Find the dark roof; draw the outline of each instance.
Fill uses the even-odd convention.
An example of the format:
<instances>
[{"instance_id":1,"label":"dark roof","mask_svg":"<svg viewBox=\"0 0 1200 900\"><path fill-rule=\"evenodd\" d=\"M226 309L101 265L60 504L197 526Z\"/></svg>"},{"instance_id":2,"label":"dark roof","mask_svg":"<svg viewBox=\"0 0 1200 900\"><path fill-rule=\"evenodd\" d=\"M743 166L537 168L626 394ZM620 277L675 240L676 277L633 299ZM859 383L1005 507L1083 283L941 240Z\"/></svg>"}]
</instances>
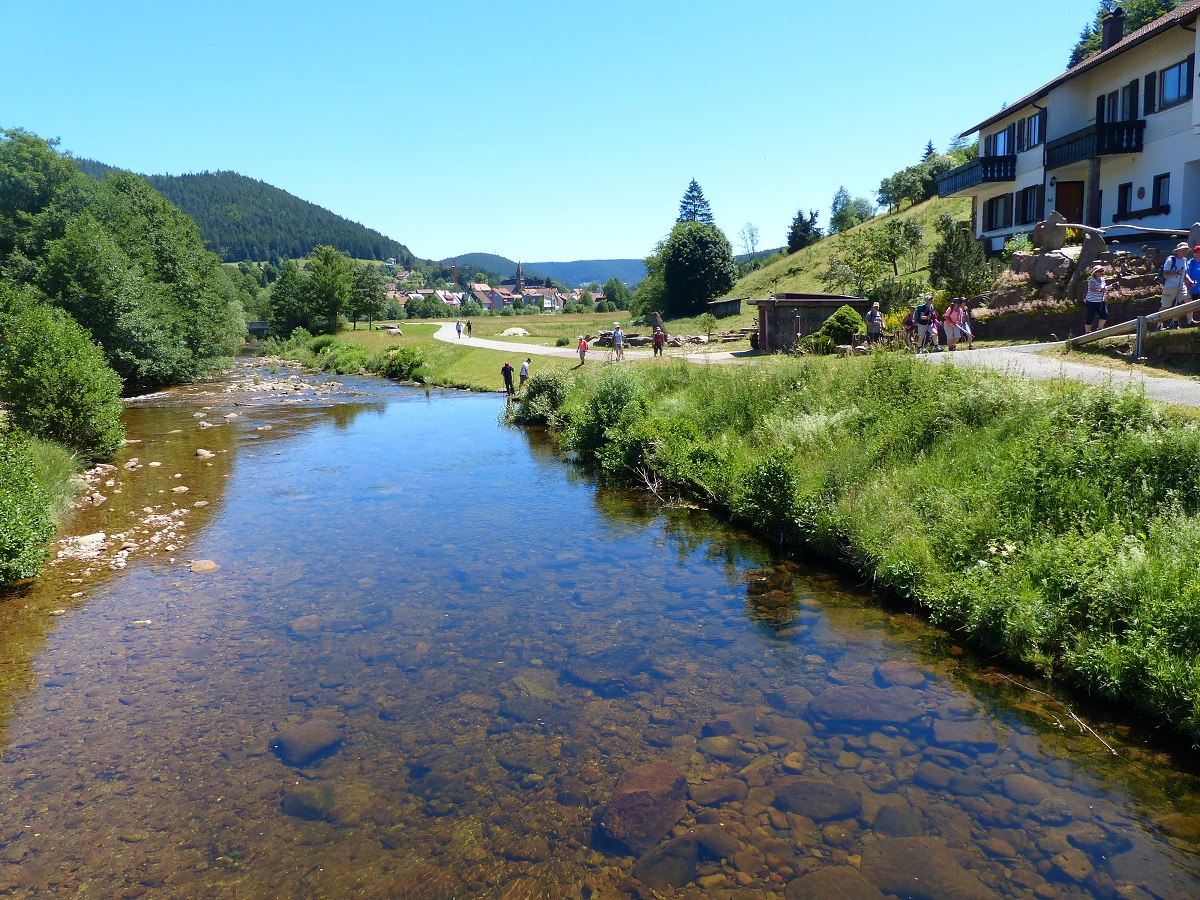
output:
<instances>
[{"instance_id":1,"label":"dark roof","mask_svg":"<svg viewBox=\"0 0 1200 900\"><path fill-rule=\"evenodd\" d=\"M1046 84L969 129L958 136L965 137L983 129L1011 115L1018 109L1045 97L1052 89L1142 43L1148 39L1172 27L1195 20L1200 12L1200 0L1187 0L1178 7L1129 34L1111 47L1089 57Z\"/></svg>"}]
</instances>

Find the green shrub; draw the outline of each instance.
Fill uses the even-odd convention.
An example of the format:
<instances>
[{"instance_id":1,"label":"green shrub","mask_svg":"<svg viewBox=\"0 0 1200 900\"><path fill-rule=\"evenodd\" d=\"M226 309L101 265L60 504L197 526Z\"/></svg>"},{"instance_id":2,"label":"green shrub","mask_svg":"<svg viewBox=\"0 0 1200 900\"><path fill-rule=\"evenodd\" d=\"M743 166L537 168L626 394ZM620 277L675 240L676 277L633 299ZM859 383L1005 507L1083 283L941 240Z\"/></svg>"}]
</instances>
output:
<instances>
[{"instance_id":1,"label":"green shrub","mask_svg":"<svg viewBox=\"0 0 1200 900\"><path fill-rule=\"evenodd\" d=\"M522 424L536 424L541 425L552 424L558 420L558 413L566 397L573 382L572 377L560 372L538 372L531 376L526 385L521 403L511 406L509 414L514 422Z\"/></svg>"},{"instance_id":2,"label":"green shrub","mask_svg":"<svg viewBox=\"0 0 1200 900\"><path fill-rule=\"evenodd\" d=\"M1002 253L1002 258L1005 263L1010 263L1016 252L1032 252L1034 247L1029 234L1025 232L1018 232L1006 240L1003 246Z\"/></svg>"},{"instance_id":3,"label":"green shrub","mask_svg":"<svg viewBox=\"0 0 1200 900\"><path fill-rule=\"evenodd\" d=\"M339 342L335 336L326 334L314 337L306 341L304 345L308 350L315 354L327 349ZM292 341L296 340L296 334L293 332Z\"/></svg>"},{"instance_id":4,"label":"green shrub","mask_svg":"<svg viewBox=\"0 0 1200 900\"><path fill-rule=\"evenodd\" d=\"M37 576L46 555L45 543L53 536L55 529L49 493L38 483L35 466L28 441L16 432L0 433L0 584Z\"/></svg>"},{"instance_id":5,"label":"green shrub","mask_svg":"<svg viewBox=\"0 0 1200 900\"><path fill-rule=\"evenodd\" d=\"M415 381L420 380L416 377L423 368L425 361L421 353L415 349L398 345L392 345L380 357L373 361L372 370L383 377L403 381Z\"/></svg>"},{"instance_id":6,"label":"green shrub","mask_svg":"<svg viewBox=\"0 0 1200 900\"><path fill-rule=\"evenodd\" d=\"M559 336L555 341L555 347L565 347L570 346L572 342L571 339L565 336Z\"/></svg>"},{"instance_id":7,"label":"green shrub","mask_svg":"<svg viewBox=\"0 0 1200 900\"><path fill-rule=\"evenodd\" d=\"M5 343L0 358L0 401L6 406L11 426L35 436L65 444L89 460L109 459L120 446L125 434L121 416L121 380L106 363L103 352L68 314L41 304L29 303L4 320L0 327Z\"/></svg>"},{"instance_id":8,"label":"green shrub","mask_svg":"<svg viewBox=\"0 0 1200 900\"><path fill-rule=\"evenodd\" d=\"M852 342L856 334L865 330L863 318L849 304L844 304L829 317L822 325L820 333L833 340L834 344L848 344Z\"/></svg>"}]
</instances>

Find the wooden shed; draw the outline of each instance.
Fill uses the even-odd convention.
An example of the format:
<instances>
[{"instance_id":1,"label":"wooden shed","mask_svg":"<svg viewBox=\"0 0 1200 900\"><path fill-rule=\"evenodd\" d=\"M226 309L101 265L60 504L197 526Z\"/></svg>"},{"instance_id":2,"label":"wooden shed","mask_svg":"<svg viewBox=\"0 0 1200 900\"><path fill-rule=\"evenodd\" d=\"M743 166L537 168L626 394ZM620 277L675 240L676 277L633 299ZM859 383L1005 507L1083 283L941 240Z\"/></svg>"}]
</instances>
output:
<instances>
[{"instance_id":1,"label":"wooden shed","mask_svg":"<svg viewBox=\"0 0 1200 900\"><path fill-rule=\"evenodd\" d=\"M750 303L758 307L758 327L759 349L768 352L790 350L797 339L818 331L826 320L843 305L849 305L862 316L871 306L871 300L844 295L797 293L778 293L767 299L750 299Z\"/></svg>"}]
</instances>

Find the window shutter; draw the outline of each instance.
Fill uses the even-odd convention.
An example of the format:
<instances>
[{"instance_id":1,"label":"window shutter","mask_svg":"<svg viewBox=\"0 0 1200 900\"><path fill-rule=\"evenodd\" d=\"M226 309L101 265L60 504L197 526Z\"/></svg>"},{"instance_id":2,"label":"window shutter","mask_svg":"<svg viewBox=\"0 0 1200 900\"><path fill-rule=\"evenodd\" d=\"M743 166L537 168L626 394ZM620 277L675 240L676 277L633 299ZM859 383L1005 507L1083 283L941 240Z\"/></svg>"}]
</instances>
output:
<instances>
[{"instance_id":1,"label":"window shutter","mask_svg":"<svg viewBox=\"0 0 1200 900\"><path fill-rule=\"evenodd\" d=\"M1021 118L1016 125L1016 150L1019 152L1026 150L1026 120Z\"/></svg>"},{"instance_id":2,"label":"window shutter","mask_svg":"<svg viewBox=\"0 0 1200 900\"><path fill-rule=\"evenodd\" d=\"M1015 153L1016 143L1016 126L1014 122L1008 126L1007 130L1008 134L1007 145L1008 155Z\"/></svg>"},{"instance_id":3,"label":"window shutter","mask_svg":"<svg viewBox=\"0 0 1200 900\"><path fill-rule=\"evenodd\" d=\"M1013 194L1006 194L1003 198L1003 222L1002 227L1005 228L1011 227L1013 223Z\"/></svg>"},{"instance_id":4,"label":"window shutter","mask_svg":"<svg viewBox=\"0 0 1200 900\"><path fill-rule=\"evenodd\" d=\"M1038 113L1040 119L1039 128L1039 142L1044 142L1047 138L1047 134L1046 130L1047 124L1047 110L1043 110Z\"/></svg>"},{"instance_id":5,"label":"window shutter","mask_svg":"<svg viewBox=\"0 0 1200 900\"><path fill-rule=\"evenodd\" d=\"M1100 95L1096 101L1096 125L1104 124L1105 120L1106 104L1106 98L1104 95Z\"/></svg>"},{"instance_id":6,"label":"window shutter","mask_svg":"<svg viewBox=\"0 0 1200 900\"><path fill-rule=\"evenodd\" d=\"M990 157L995 155L995 135L987 135L984 139L984 151L983 155L986 157Z\"/></svg>"},{"instance_id":7,"label":"window shutter","mask_svg":"<svg viewBox=\"0 0 1200 900\"><path fill-rule=\"evenodd\" d=\"M1152 71L1146 74L1144 80L1143 103L1145 115L1153 114L1157 109L1157 72Z\"/></svg>"},{"instance_id":8,"label":"window shutter","mask_svg":"<svg viewBox=\"0 0 1200 900\"><path fill-rule=\"evenodd\" d=\"M1186 97L1191 98L1193 95L1193 83L1195 71L1195 54L1193 53L1187 57L1186 77L1187 81L1186 88Z\"/></svg>"},{"instance_id":9,"label":"window shutter","mask_svg":"<svg viewBox=\"0 0 1200 900\"><path fill-rule=\"evenodd\" d=\"M1130 109L1126 111L1126 115L1127 119L1132 120L1138 119L1138 79L1133 79L1129 85L1129 95Z\"/></svg>"}]
</instances>

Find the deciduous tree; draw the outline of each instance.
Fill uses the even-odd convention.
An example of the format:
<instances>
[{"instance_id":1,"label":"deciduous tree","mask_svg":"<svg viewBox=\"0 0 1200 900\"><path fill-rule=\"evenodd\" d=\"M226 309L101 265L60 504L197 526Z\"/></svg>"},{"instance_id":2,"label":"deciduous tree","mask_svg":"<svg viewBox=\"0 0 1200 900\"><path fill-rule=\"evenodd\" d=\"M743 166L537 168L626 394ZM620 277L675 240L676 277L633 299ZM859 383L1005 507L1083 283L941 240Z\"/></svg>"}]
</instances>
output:
<instances>
[{"instance_id":1,"label":"deciduous tree","mask_svg":"<svg viewBox=\"0 0 1200 900\"><path fill-rule=\"evenodd\" d=\"M385 282L377 264L364 263L355 268L352 279L352 289L349 307L350 316L356 331L358 318L367 318L369 322L383 316L386 302Z\"/></svg>"},{"instance_id":2,"label":"deciduous tree","mask_svg":"<svg viewBox=\"0 0 1200 900\"><path fill-rule=\"evenodd\" d=\"M314 249L306 265L310 274L305 284L308 306L319 325L319 330L332 334L338 332L339 318L347 309L352 295L352 273L350 260L331 246L321 245Z\"/></svg>"},{"instance_id":3,"label":"deciduous tree","mask_svg":"<svg viewBox=\"0 0 1200 900\"><path fill-rule=\"evenodd\" d=\"M673 315L688 315L703 311L704 304L730 289L736 282L737 271L730 245L724 234L713 225L699 222L680 222L673 228L664 246L662 256L662 269L666 311Z\"/></svg>"}]
</instances>

